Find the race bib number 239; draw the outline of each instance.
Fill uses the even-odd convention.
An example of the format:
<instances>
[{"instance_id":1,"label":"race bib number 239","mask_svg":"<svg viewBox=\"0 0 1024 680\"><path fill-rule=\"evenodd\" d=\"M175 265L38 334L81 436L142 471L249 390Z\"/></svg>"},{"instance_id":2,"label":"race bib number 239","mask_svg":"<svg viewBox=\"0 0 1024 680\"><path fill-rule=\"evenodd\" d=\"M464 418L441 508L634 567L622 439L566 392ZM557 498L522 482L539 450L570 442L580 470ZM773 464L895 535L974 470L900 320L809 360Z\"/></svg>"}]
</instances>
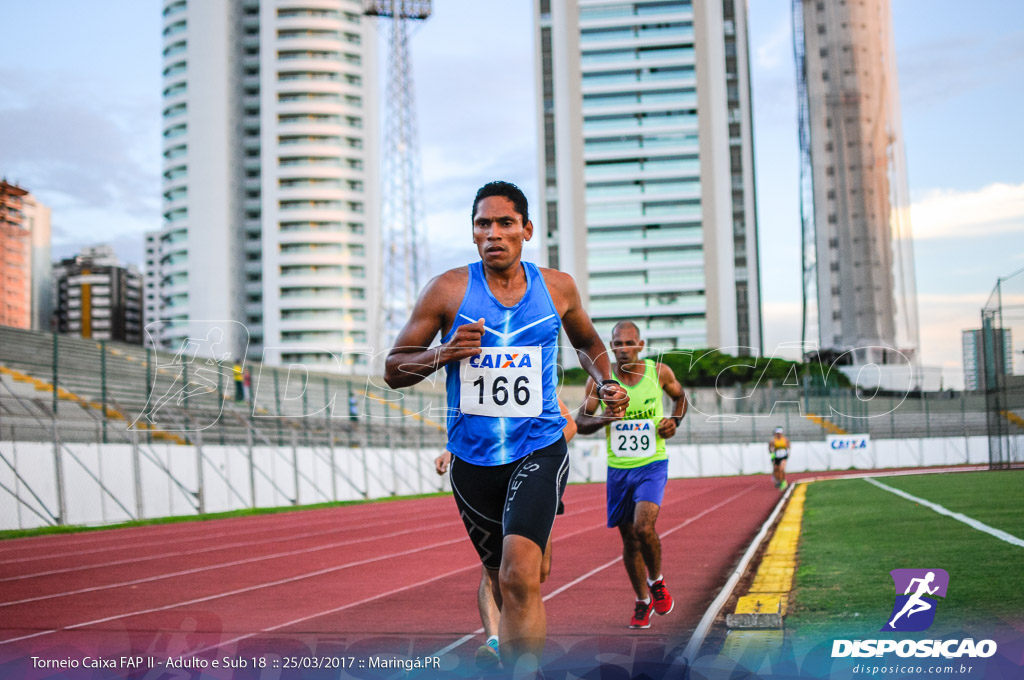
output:
<instances>
[{"instance_id":1,"label":"race bib number 239","mask_svg":"<svg viewBox=\"0 0 1024 680\"><path fill-rule=\"evenodd\" d=\"M522 418L539 416L542 411L542 351L540 346L527 347L483 347L481 354L460 361L460 408L463 413L482 416Z\"/></svg>"},{"instance_id":2,"label":"race bib number 239","mask_svg":"<svg viewBox=\"0 0 1024 680\"><path fill-rule=\"evenodd\" d=\"M611 424L611 443L613 455L620 457L644 457L656 453L656 430L653 420L648 419L642 420L623 420Z\"/></svg>"}]
</instances>

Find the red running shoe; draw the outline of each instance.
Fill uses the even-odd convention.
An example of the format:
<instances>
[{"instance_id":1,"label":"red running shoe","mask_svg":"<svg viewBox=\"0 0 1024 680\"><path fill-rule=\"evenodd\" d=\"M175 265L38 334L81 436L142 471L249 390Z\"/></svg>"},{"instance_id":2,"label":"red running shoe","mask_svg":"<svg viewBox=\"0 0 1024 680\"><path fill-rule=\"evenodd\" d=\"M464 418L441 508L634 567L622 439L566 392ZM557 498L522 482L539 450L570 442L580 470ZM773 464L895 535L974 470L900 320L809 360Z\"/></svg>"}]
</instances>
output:
<instances>
[{"instance_id":1,"label":"red running shoe","mask_svg":"<svg viewBox=\"0 0 1024 680\"><path fill-rule=\"evenodd\" d=\"M645 629L650 627L650 614L654 606L653 602L648 602L636 601L634 612L630 620L629 628L634 629Z\"/></svg>"},{"instance_id":2,"label":"red running shoe","mask_svg":"<svg viewBox=\"0 0 1024 680\"><path fill-rule=\"evenodd\" d=\"M654 612L660 615L665 615L671 612L674 607L674 600L668 592L662 578L650 586L650 591L652 596Z\"/></svg>"}]
</instances>

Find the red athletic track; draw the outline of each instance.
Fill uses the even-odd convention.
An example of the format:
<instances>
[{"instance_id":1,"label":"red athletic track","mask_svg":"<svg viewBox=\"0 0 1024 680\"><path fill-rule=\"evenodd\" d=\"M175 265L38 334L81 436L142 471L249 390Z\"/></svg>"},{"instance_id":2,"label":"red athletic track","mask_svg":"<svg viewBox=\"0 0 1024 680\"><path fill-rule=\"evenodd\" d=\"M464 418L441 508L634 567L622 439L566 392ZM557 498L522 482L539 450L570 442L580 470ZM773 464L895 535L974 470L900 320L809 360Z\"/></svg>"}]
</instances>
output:
<instances>
[{"instance_id":1,"label":"red athletic track","mask_svg":"<svg viewBox=\"0 0 1024 680\"><path fill-rule=\"evenodd\" d=\"M165 656L197 654L210 657L288 652L304 656L328 653L356 656L362 650L420 656L432 654L480 628L475 600L480 568L450 496L221 520L20 539L0 543L0 676L25 678L18 670L30 654L46 658L133 654ZM675 612L652 620L652 628L633 632L626 627L634 599L621 562L618 532L605 527L604 484L571 485L564 496L568 512L555 523L552 575L544 586L550 649L565 649L603 636L628 653L648 643L663 645L684 642L780 497L767 476L670 480L658 523L663 545L665 580L676 600ZM467 665L480 641L477 637L452 650Z\"/></svg>"}]
</instances>

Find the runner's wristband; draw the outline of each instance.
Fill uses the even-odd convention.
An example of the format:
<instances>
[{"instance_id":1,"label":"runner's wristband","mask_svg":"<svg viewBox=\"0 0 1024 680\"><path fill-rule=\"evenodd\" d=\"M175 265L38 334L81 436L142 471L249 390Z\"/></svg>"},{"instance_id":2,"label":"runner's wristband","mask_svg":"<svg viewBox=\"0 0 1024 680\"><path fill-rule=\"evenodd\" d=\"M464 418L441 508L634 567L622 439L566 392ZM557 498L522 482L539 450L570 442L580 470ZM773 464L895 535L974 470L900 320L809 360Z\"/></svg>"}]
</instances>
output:
<instances>
[{"instance_id":1,"label":"runner's wristband","mask_svg":"<svg viewBox=\"0 0 1024 680\"><path fill-rule=\"evenodd\" d=\"M600 396L600 391L605 385L612 384L617 385L621 387L621 383L614 379L607 379L602 381L598 384L597 391L597 395Z\"/></svg>"}]
</instances>

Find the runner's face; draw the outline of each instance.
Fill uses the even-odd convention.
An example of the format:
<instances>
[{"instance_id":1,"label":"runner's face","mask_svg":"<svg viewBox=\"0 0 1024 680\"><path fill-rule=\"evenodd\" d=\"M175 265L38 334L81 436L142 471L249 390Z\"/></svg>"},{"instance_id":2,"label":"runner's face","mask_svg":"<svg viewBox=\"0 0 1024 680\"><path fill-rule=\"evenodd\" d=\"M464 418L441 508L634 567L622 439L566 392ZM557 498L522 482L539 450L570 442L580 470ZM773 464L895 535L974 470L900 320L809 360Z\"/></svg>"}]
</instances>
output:
<instances>
[{"instance_id":1,"label":"runner's face","mask_svg":"<svg viewBox=\"0 0 1024 680\"><path fill-rule=\"evenodd\" d=\"M645 343L641 340L637 331L629 325L618 328L615 332L612 337L611 347L617 362L620 366L636 363Z\"/></svg>"},{"instance_id":2,"label":"runner's face","mask_svg":"<svg viewBox=\"0 0 1024 680\"><path fill-rule=\"evenodd\" d=\"M524 226L521 214L516 211L513 202L504 196L491 196L483 199L478 203L473 223L473 239L484 265L493 270L503 271L517 264L520 260L524 240L528 241L532 237L533 225L528 221Z\"/></svg>"}]
</instances>

